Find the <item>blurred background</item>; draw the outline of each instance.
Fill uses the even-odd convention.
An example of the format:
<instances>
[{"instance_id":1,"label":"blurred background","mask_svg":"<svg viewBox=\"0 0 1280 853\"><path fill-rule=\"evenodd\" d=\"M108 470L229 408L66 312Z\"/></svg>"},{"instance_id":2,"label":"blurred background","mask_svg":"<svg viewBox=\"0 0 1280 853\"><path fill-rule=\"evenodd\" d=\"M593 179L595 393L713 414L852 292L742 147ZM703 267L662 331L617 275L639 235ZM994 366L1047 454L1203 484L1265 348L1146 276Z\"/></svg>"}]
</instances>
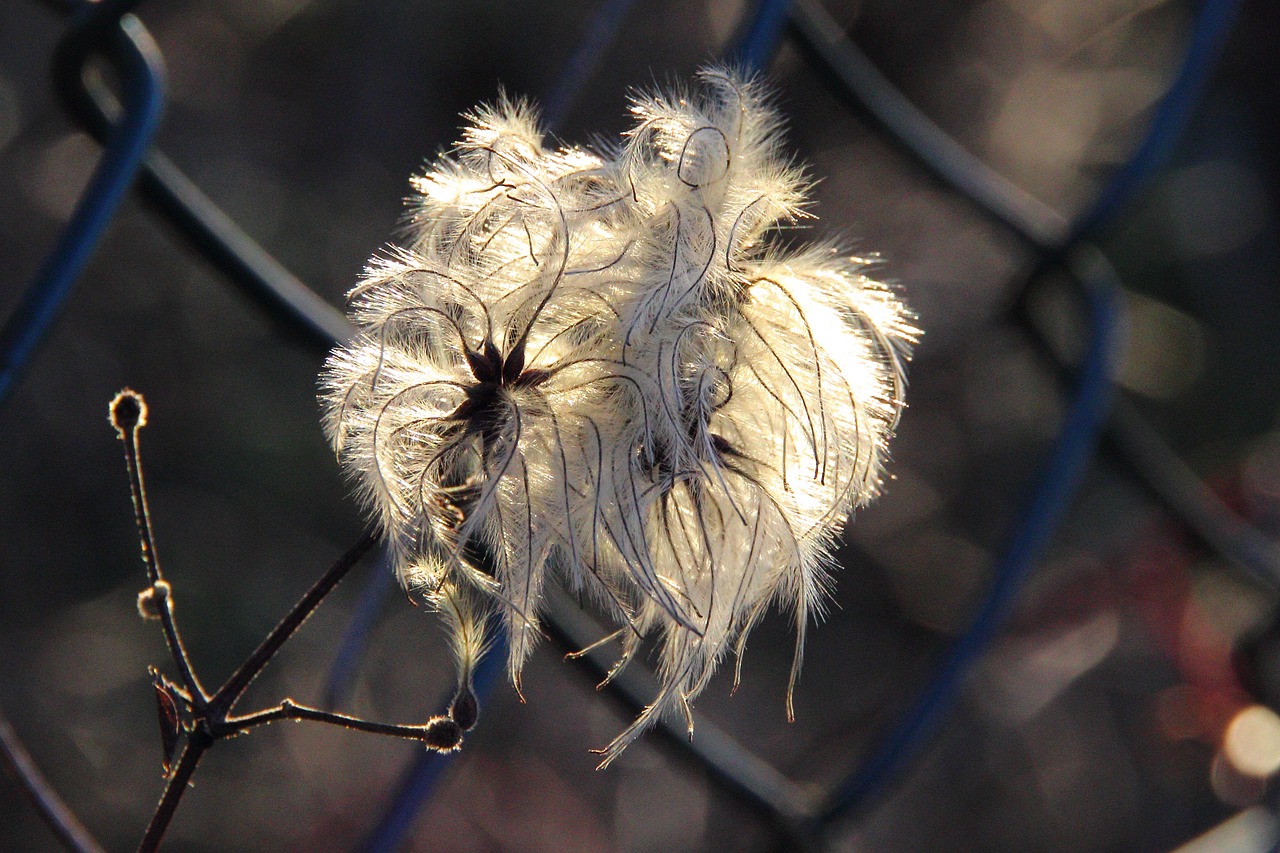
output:
<instances>
[{"instance_id":1,"label":"blurred background","mask_svg":"<svg viewBox=\"0 0 1280 853\"><path fill-rule=\"evenodd\" d=\"M104 417L111 395L128 384L152 405L143 451L158 541L190 650L207 683L222 680L326 566L358 537L363 522L320 432L314 382L324 353L261 312L134 198L115 219L57 326L0 418L0 702L48 777L108 849L133 847L164 785L148 664L167 666L161 632L135 613L143 581L120 447ZM834 827L830 849L854 851L1153 850L1270 850L1277 836L1272 774L1280 767L1280 658L1274 594L1188 535L1104 448L992 649L970 675L959 706L886 794ZM770 67L793 149L819 179L811 231L878 258L875 275L898 286L924 327L885 496L850 526L829 617L812 633L792 726L783 708L791 646L785 618L770 618L753 636L736 696L725 672L697 702L697 719L716 725L815 796L843 780L931 677L941 651L968 626L1031 478L1065 411L1063 388L1009 310L1034 256L1011 232L932 177L840 98L792 33ZM159 145L228 213L300 278L338 305L371 254L396 236L410 175L457 137L461 113L499 91L548 98L605 4L601 0L359 3L354 0L172 0L139 8L168 61L171 89ZM1118 384L1179 455L1240 515L1266 534L1280 534L1280 287L1278 109L1280 7L1249 1L1172 162L1097 239L1123 278L1129 333ZM1181 60L1198 4L1176 0L826 0L829 13L918 107L1004 176L1069 218L1085 210L1138 140ZM602 773L587 748L604 746L631 716L549 641L526 668L524 705L501 683L401 847L425 851L777 850L789 845L770 819L655 734ZM413 744L305 724L280 723L218 746L204 761L168 835L171 850L326 850L358 849L383 817L418 749ZM0 307L7 316L67 221L101 150L56 105L49 80L50 55L65 20L35 0L0 3ZM627 89L686 76L736 45L756 4L747 0L633 3L558 127L574 143L625 129ZM435 712L452 686L452 666L440 627L392 590L341 707L374 719L415 722ZM243 707L319 699L347 624L381 568L369 560L320 609L251 690ZM0 776L0 850L54 850L54 842L10 780ZM1070 299L1032 300L1041 323L1081 336Z\"/></svg>"}]
</instances>

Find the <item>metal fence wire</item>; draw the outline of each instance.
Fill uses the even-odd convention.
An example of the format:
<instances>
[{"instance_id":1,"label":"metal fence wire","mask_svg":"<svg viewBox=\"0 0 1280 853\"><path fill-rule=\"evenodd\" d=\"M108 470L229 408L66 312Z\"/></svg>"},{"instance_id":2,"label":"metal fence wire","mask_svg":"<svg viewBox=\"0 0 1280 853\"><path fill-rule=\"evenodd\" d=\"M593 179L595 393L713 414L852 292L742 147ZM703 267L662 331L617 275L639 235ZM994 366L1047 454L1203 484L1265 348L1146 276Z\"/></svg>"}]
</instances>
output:
<instances>
[{"instance_id":1,"label":"metal fence wire","mask_svg":"<svg viewBox=\"0 0 1280 853\"><path fill-rule=\"evenodd\" d=\"M699 713L695 738L688 738L681 723L663 721L659 734L687 786L663 790L660 774L639 775L648 782L637 782L620 769L621 779L607 782L617 801L636 797L660 824L664 815L695 815L688 836L650 835L614 816L614 837L594 835L570 818L551 818L548 804L601 803L598 797L554 790L530 801L500 789L469 789L448 796L471 798L472 805L457 812L431 807L432 795L451 783L441 777L458 763L470 761L471 745L456 759L416 750L408 761L392 747L371 747L370 757L403 769L396 784L385 784L391 772L382 770L380 789L364 798L317 804L312 829L281 829L275 838L250 841L225 826L194 802L208 795L231 815L255 814L233 820L255 827L296 818L271 814L272 800L291 779L283 772L254 797L262 804L232 803L215 791L228 779L214 766L182 805L198 812L187 824L180 815L173 843L197 849L229 849L237 844L302 844L313 850L355 846L367 850L424 849L740 849L980 849L1146 849L1177 844L1233 815L1253 815L1255 830L1241 850L1266 849L1277 825L1267 806L1265 781L1236 772L1236 796L1209 789L1211 772L1205 768L1201 786L1168 815L1158 805L1162 784L1194 774L1147 766L1110 742L1096 748L1114 764L1092 768L1100 775L1145 773L1157 781L1135 786L1109 826L1095 825L1073 839L1071 829L998 828L991 823L1000 810L974 801L980 792L968 791L966 807L932 791L950 810L938 819L959 824L948 831L907 826L926 806L901 806L902 797L914 796L927 804L931 792L913 793L910 781L942 748L937 745L967 690L979 681L984 690L1001 681L999 662L1013 660L1009 646L1000 646L1010 619L1030 585L1037 587L1036 603L1061 579L1061 571L1034 578L1054 534L1058 533L1101 443L1106 450L1107 476L1126 497L1115 526L1141 528L1140 547L1116 533L1094 508L1091 552L1121 562L1143 562L1134 549L1168 547L1173 556L1153 560L1182 581L1132 594L1131 609L1148 613L1160 608L1152 599L1187 581L1188 554L1209 554L1220 597L1240 602L1234 612L1266 613L1280 584L1280 564L1273 539L1242 516L1246 504L1228 505L1185 464L1144 418L1129 391L1115 386L1122 340L1121 302L1150 298L1129 295L1097 240L1111 240L1135 209L1134 199L1169 163L1176 141L1189 124L1239 10L1234 0L1204 0L1190 9L1184 27L1173 27L1166 43L1181 45L1176 56L1163 61L1169 77L1140 117L1142 135L1124 140L1125 156L1107 168L1089 202L1075 216L1065 216L989 166L912 102L851 39L849 28L817 0L747 3L737 20L717 3L706 14L733 33L731 54L750 67L767 69L781 49L779 77L823 84L822 98L848 109L862 126L874 128L876 151L896 163L914 162L933 198L949 188L948 204L964 203L971 227L993 235L1013 262L986 278L1004 277L989 317L977 322L993 336L995 348L1012 350L1042 374L1041 397L1051 399L1055 382L1061 403L1050 402L1039 428L1056 418L1051 438L1022 439L1022 447L1042 448L1034 465L1025 449L1012 471L1002 472L987 504L981 478L993 468L970 464L966 473L975 483L958 491L969 499L991 546L970 560L970 581L946 607L947 619L920 617L905 634L891 604L884 605L886 617L815 653L821 677L838 683L818 690L823 698L836 689L857 693L859 674L878 670L866 660L881 644L859 653L862 664L844 669L840 656L878 630L904 638L918 650L882 694L854 703L862 734L852 740L832 733L851 726L850 711L826 721L819 698L806 711L819 719L806 736L809 760L790 758L784 746L788 731L760 712L764 688L715 709L735 707L718 726L715 714ZM314 356L348 338L353 328L329 300L308 287L221 208L157 146L166 83L163 57L142 19L135 15L137 0L104 0L84 4L68 1L47 4L68 17L53 57L55 87L61 104L76 123L101 144L102 155L70 212L60 237L0 331L0 402L12 408L38 405L19 385L41 359L40 346L53 332L108 227L135 188L149 215L164 220L183 245L164 244L162 251L191 251L249 299L271 323L257 332L261 339L278 338L298 364L315 364ZM376 567L332 609L348 616L316 616L326 630L311 632L304 644L334 643L313 638L320 632L339 637L325 684L294 680L292 689L323 693L325 708L356 702L387 712L404 706L379 694L400 684L404 676L368 672L373 667L392 667L384 655L370 660L386 637L394 581L385 565ZM601 0L573 30L572 40L550 24L527 23L530 39L570 45L560 76L550 87L543 119L554 128L570 126L594 75L610 74L606 57L643 18L647 36L656 31L648 17L670 13L623 0ZM35 766L67 755L66 741L40 724L38 709L58 692L52 686L45 697L34 700L13 688L0 694L17 726L0 720L0 744L23 789L66 847L77 850L99 849ZM534 787L564 785L562 778L535 757L518 770L499 762L503 727L525 726L516 710L502 707L496 654L491 654L477 680L499 707L475 734L480 764L491 763L489 780ZM1133 655L1119 631L1098 616L1131 580L1079 571L1068 577L1066 601L1058 610L1084 609L1073 634L1064 629L1053 636L1074 638L1078 646L1099 633L1112 639L1080 676L1109 656ZM563 714L557 717L560 700L547 688L529 702L552 706L532 729L548 750L586 751L608 727L583 708L579 687L568 685ZM308 21L319 27L323 17L303 3L277 2L238 12L273 35L275 48L296 37L300 54L268 60L324 65L313 57L299 58L320 41ZM566 593L550 597L546 627L551 638L565 652L587 647L605 632L592 616ZM230 665L210 649L223 634L217 611L240 591L207 585L195 587L193 655L211 655L219 665ZM1165 680L1146 674L1144 683L1106 688L1160 696L1154 714L1196 716L1186 697L1195 680L1170 663ZM203 541L216 543L224 535L206 501L186 500L195 517L185 522L175 508L185 504L179 489L173 486L156 501L161 549L169 527L188 523L210 529ZM610 682L601 692L634 714L653 696L653 677L637 666ZM47 770L54 781L77 791L68 801L93 804L84 819L91 828L106 827L105 845L123 844L121 827L102 811L113 798L96 799L60 769ZM499 14L537 15L533 8L476 6L436 10L442 28L486 27ZM1114 4L1121 21L1099 25L1098 41L1135 16L1154 28L1169 23L1158 15L1172 4ZM585 683L602 678L613 662L609 649L601 649L566 667ZM230 391L208 406L246 409L213 414L224 422L253 421L249 399ZM29 644L56 643L52 631L73 631L67 618L59 618L59 628L40 627L40 619L21 620ZM296 758L295 773L351 773L353 758L345 755L328 771L320 758ZM151 428L167 462L182 454L177 433L164 445L160 435L167 429L163 405L158 405ZM1006 8L1028 17L1055 4L991 3L966 8L972 18ZM189 37L196 27L213 25L199 17L182 25L169 17L159 39ZM116 480L88 485L105 515L116 502ZM364 15L371 31L393 25L403 3ZM876 565L876 547L858 552L851 545L842 556L852 567ZM96 592L118 603L108 592L128 576L124 567L94 582ZM328 132L375 136L396 131L405 121L390 114L390 130L366 127ZM957 555L947 552L930 559L915 558L925 569L947 572ZM848 618L838 616L817 634L840 632L862 613L854 604ZM323 216L305 212L301 225L275 222L272 229L320 228ZM864 594L891 601L893 580L885 573L879 590L858 587ZM1166 760L1195 760L1197 769L1226 759L1211 752ZM715 803L738 803L709 818L704 786L714 790ZM274 579L249 584L252 591L266 583L306 578L299 566ZM281 744L254 736L242 739L248 749L271 750ZM422 664L436 685L446 683L440 661ZM911 3L890 15L928 15L927 4ZM239 567L226 575L228 588L240 582L253 569ZM101 561L117 541L98 543L87 553ZM1162 508L1164 521L1152 521L1150 513L1132 507L1152 504ZM182 69L184 55L171 57L177 74L203 73L210 69ZM988 755L997 772L1010 755L994 748ZM328 756L334 741L316 741L305 748ZM153 790L143 780L128 796L146 800ZM179 103L175 121L192 121L191 104ZM524 826L527 834L517 839L503 833L512 821ZM331 521L330 528L355 531L353 517ZM448 69L421 73L448 87ZM1138 827L1118 828L1124 815L1142 814ZM402 58L386 68L421 68L419 60ZM33 600L27 606L42 613L57 612L50 603ZM129 724L118 732L117 747L142 725ZM306 512L305 505L282 513L278 525ZM1063 652L1047 640L1038 647L1042 656ZM326 553L323 542L302 547L305 555ZM1037 768L1036 745L1027 739L1022 746ZM352 37L377 46L380 36L354 32ZM459 99L488 84L482 79L462 89ZM530 61L538 52L526 46L520 56L510 62ZM274 555L271 566L296 562L293 556ZM178 564L179 584L197 570ZM15 727L35 744L33 761ZM1045 625L1068 618L1058 611L1044 616ZM24 424L11 414L6 430L23 430ZM403 42L388 36L387 51L403 50ZM235 552L237 559L255 563L259 554ZM6 843L22 846L29 837L15 834ZM252 608L238 619L266 618ZM141 693L137 682L124 678L120 684ZM638 760L642 768L655 760L645 751ZM430 702L420 691L403 701ZM927 503L931 498L918 489L912 499ZM306 504L305 485L291 493ZM930 373L927 348L920 371ZM284 374L264 366L266 379ZM129 335L147 334L122 322ZM277 212L282 219L294 215L288 206ZM916 239L930 240L927 223ZM1052 788L1053 780L1042 775L1038 784ZM1024 716L1020 737L1033 727ZM1147 629L1157 639L1163 622ZM1063 680L1053 691L1056 696L1071 682ZM916 393L929 394L927 377ZM138 215L129 211L131 227L137 228ZM10 663L9 675L27 672ZM139 706L133 698L125 706L131 713ZM854 583L844 571L838 584ZM286 103L273 107L293 116ZM1216 764L1211 774L1230 774ZM1022 624L1019 636L1035 635ZM1070 723L1069 714L1049 718ZM1266 626L1263 615L1249 624ZM1113 779L1101 788L1116 791ZM166 349L157 358L176 357ZM1120 728L1137 726L1130 718ZM692 804L667 798L692 798ZM216 455L217 447L198 451ZM638 785L659 785L639 792ZM353 115L353 127L365 117ZM1052 741L1059 734L1041 732Z\"/></svg>"}]
</instances>

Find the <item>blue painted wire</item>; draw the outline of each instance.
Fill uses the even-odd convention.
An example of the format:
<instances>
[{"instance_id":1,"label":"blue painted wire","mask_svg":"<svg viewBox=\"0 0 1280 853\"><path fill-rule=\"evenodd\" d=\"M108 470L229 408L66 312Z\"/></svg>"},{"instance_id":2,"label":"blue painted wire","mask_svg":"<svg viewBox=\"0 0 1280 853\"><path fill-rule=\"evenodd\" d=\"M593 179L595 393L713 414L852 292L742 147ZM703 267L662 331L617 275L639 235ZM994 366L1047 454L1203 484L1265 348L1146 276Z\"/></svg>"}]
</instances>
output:
<instances>
[{"instance_id":1,"label":"blue painted wire","mask_svg":"<svg viewBox=\"0 0 1280 853\"><path fill-rule=\"evenodd\" d=\"M355 329L342 312L311 290L257 243L198 188L165 154L153 148L144 159L139 184L143 200L156 208L197 251L281 323L282 328L326 349L353 336ZM107 94L102 84L87 88L83 78L77 75L60 80L59 92L69 112L101 141L110 131Z\"/></svg>"},{"instance_id":2,"label":"blue painted wire","mask_svg":"<svg viewBox=\"0 0 1280 853\"><path fill-rule=\"evenodd\" d=\"M764 71L770 63L778 48L787 19L791 0L759 0L755 15L745 36L735 55L735 59L744 68L752 72L759 73Z\"/></svg>"},{"instance_id":3,"label":"blue painted wire","mask_svg":"<svg viewBox=\"0 0 1280 853\"><path fill-rule=\"evenodd\" d=\"M296 277L245 232L160 151L152 151L146 159L140 183L144 198L159 209L193 244L200 252L287 329L309 342L327 349L338 343L348 341L355 333L355 328L340 311Z\"/></svg>"},{"instance_id":4,"label":"blue painted wire","mask_svg":"<svg viewBox=\"0 0 1280 853\"><path fill-rule=\"evenodd\" d=\"M0 406L9 399L24 369L47 337L108 224L129 189L159 125L164 99L164 68L160 52L140 23L130 15L120 18L123 8L134 5L135 1L92 4L61 45L57 61L79 73L89 52L95 47L101 27L117 25L125 37L114 40L118 50L115 60L123 79L124 112L118 125L109 133L101 159L66 228L0 333Z\"/></svg>"},{"instance_id":5,"label":"blue painted wire","mask_svg":"<svg viewBox=\"0 0 1280 853\"><path fill-rule=\"evenodd\" d=\"M1110 267L1096 251L1081 249L1069 262L1086 288L1091 333L1088 348L1079 368L1076 392L1060 431L1033 484L1024 507L995 566L992 585L969 629L955 642L933 679L892 731L850 778L837 788L820 815L826 822L857 808L882 792L901 768L916 753L957 699L965 676L987 648L1001 626L1017 594L1063 516L1091 460L1106 415L1112 388L1112 372L1119 353L1118 293Z\"/></svg>"},{"instance_id":6,"label":"blue painted wire","mask_svg":"<svg viewBox=\"0 0 1280 853\"><path fill-rule=\"evenodd\" d=\"M15 779L21 781L22 792L63 847L75 853L106 853L102 847L44 776L4 712L0 708L0 762Z\"/></svg>"},{"instance_id":7,"label":"blue painted wire","mask_svg":"<svg viewBox=\"0 0 1280 853\"><path fill-rule=\"evenodd\" d=\"M820 817L825 823L863 807L884 791L909 759L916 754L958 697L966 674L994 638L1018 590L1056 527L1090 459L1107 416L1112 387L1110 374L1118 340L1115 303L1119 283L1105 258L1090 246L1069 247L1116 212L1164 161L1193 108L1236 11L1236 0L1205 0L1179 72L1130 163L1118 170L1090 211L1083 215L1055 254L1070 253L1061 259L1084 288L1092 325L1089 348L1078 372L1077 390L1068 415L995 569L993 584L970 628L952 647L937 674L889 734L854 773L835 789Z\"/></svg>"},{"instance_id":8,"label":"blue painted wire","mask_svg":"<svg viewBox=\"0 0 1280 853\"><path fill-rule=\"evenodd\" d=\"M146 152L138 184L144 201L154 206L191 243L195 249L281 323L285 329L327 349L350 338L356 331L344 314L306 286L258 244L198 188L170 159L154 148ZM112 131L115 106L105 85L99 81L89 83L80 72L80 62L71 62L72 57L62 57L55 64L55 88L66 110L94 137L104 143ZM90 6L97 10L108 4L81 3L76 0L44 0L62 11ZM136 21L131 31L151 44L149 33ZM159 57L153 43L150 49Z\"/></svg>"},{"instance_id":9,"label":"blue painted wire","mask_svg":"<svg viewBox=\"0 0 1280 853\"><path fill-rule=\"evenodd\" d=\"M1101 228L1166 163L1175 143L1181 135L1204 89L1239 12L1242 0L1205 0L1200 7L1179 70L1162 100L1142 141L1127 162L1113 173L1090 210L1075 223L1072 237L1077 238Z\"/></svg>"},{"instance_id":10,"label":"blue painted wire","mask_svg":"<svg viewBox=\"0 0 1280 853\"><path fill-rule=\"evenodd\" d=\"M1070 245L1104 224L1163 166L1199 99L1240 8L1242 0L1205 0L1197 15L1181 63L1144 136L1129 160L1112 174L1088 212L1068 228L1065 218L1015 185L966 150L898 91L860 49L847 39L843 29L817 0L793 0L791 19L802 37L843 86L898 142L908 147L931 171L1037 247L1046 251Z\"/></svg>"},{"instance_id":11,"label":"blue painted wire","mask_svg":"<svg viewBox=\"0 0 1280 853\"><path fill-rule=\"evenodd\" d=\"M626 15L634 4L634 0L605 0L588 25L582 38L562 70L555 86L544 99L542 114L546 127L553 132L559 128L578 99L586 83L594 73L605 50L614 39Z\"/></svg>"},{"instance_id":12,"label":"blue painted wire","mask_svg":"<svg viewBox=\"0 0 1280 853\"><path fill-rule=\"evenodd\" d=\"M382 608L392 589L396 587L390 558L385 549L365 581L336 655L329 671L328 677L322 696L322 707L335 708L342 704L349 695L368 645L369 638Z\"/></svg>"},{"instance_id":13,"label":"blue painted wire","mask_svg":"<svg viewBox=\"0 0 1280 853\"><path fill-rule=\"evenodd\" d=\"M944 182L1039 249L1048 250L1063 244L1070 230L1067 219L973 155L907 98L857 45L847 37L844 29L818 0L792 0L791 19L804 44L809 47L836 82L840 93L855 100L887 133Z\"/></svg>"},{"instance_id":14,"label":"blue painted wire","mask_svg":"<svg viewBox=\"0 0 1280 853\"><path fill-rule=\"evenodd\" d=\"M843 29L816 0L792 0L792 20L802 38L838 84L840 94L855 100L908 152L935 175L1047 256L1057 252L1074 230L1065 217L1016 186L965 149L902 94L845 34ZM1234 513L1177 455L1125 396L1119 393L1114 400L1105 438L1152 496L1193 534L1200 544L1269 589L1280 589L1280 553L1272 540ZM1197 60L1184 62L1175 78L1179 98L1165 98L1150 129L1163 137L1181 124L1173 118L1190 110L1185 98L1198 92L1212 67L1205 60L1208 45L1221 44L1221 23L1239 10L1239 0L1219 1L1214 9L1203 8L1200 16L1214 32L1212 38L1192 34ZM1136 171L1121 169L1110 185L1108 208L1115 210L1139 185L1133 179ZM1032 326L1033 342L1047 352L1043 338ZM1168 152L1167 144L1145 146L1149 152ZM1159 157L1148 153L1149 170Z\"/></svg>"}]
</instances>

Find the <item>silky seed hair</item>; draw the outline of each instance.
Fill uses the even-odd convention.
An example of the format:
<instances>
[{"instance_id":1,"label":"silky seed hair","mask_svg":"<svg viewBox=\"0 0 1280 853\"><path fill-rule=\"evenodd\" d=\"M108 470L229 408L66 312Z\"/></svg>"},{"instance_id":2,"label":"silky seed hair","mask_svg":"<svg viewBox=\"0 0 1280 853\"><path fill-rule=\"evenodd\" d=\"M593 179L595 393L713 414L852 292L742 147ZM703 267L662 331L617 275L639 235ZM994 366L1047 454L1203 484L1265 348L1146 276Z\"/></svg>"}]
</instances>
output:
<instances>
[{"instance_id":1,"label":"silky seed hair","mask_svg":"<svg viewBox=\"0 0 1280 853\"><path fill-rule=\"evenodd\" d=\"M457 659L459 727L469 729L479 712L470 680L496 620L508 636L508 674L514 686L537 639L543 587L553 581L592 601L616 624L621 653L612 677L652 639L657 644L659 691L633 723L602 751L604 767L659 717L676 713L693 730L692 703L730 652L741 658L749 630L772 605L791 612L797 639L785 702L789 717L808 625L820 613L831 583L831 551L852 511L879 494L891 435L904 404L904 365L919 333L898 297L865 275L865 264L828 246L797 249L782 245L778 229L805 215L807 179L782 150L781 121L761 84L733 69L703 69L690 87L634 96L634 126L618 143L590 148L548 145L530 105L505 97L471 114L461 141L416 178L402 245L375 258L348 299L358 336L332 354L321 377L325 430L364 504L383 530L405 588L442 617Z\"/></svg>"}]
</instances>

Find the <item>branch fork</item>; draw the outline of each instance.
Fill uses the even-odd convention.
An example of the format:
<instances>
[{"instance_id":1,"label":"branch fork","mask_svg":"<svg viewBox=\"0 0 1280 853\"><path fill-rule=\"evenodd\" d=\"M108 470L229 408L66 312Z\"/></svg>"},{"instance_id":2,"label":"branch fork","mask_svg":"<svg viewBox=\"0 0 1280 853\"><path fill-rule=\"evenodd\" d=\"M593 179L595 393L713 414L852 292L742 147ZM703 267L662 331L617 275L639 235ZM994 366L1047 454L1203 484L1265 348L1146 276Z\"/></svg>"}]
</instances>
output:
<instances>
[{"instance_id":1,"label":"branch fork","mask_svg":"<svg viewBox=\"0 0 1280 853\"><path fill-rule=\"evenodd\" d=\"M183 642L174 613L174 590L163 574L156 549L140 458L139 431L147 422L147 405L142 395L126 387L110 403L110 420L124 446L142 559L150 583L138 595L139 614L145 618L159 621L177 674L176 682L151 667L158 708L166 787L138 850L143 852L157 849L205 751L217 741L281 719L307 720L353 730L417 741L433 751L448 753L459 749L465 731L475 724L476 710L464 702L458 714L431 717L422 724L383 723L308 706L285 697L275 706L235 715L235 705L277 652L344 577L376 545L376 533L368 531L324 573L220 688L211 693L203 687Z\"/></svg>"}]
</instances>

